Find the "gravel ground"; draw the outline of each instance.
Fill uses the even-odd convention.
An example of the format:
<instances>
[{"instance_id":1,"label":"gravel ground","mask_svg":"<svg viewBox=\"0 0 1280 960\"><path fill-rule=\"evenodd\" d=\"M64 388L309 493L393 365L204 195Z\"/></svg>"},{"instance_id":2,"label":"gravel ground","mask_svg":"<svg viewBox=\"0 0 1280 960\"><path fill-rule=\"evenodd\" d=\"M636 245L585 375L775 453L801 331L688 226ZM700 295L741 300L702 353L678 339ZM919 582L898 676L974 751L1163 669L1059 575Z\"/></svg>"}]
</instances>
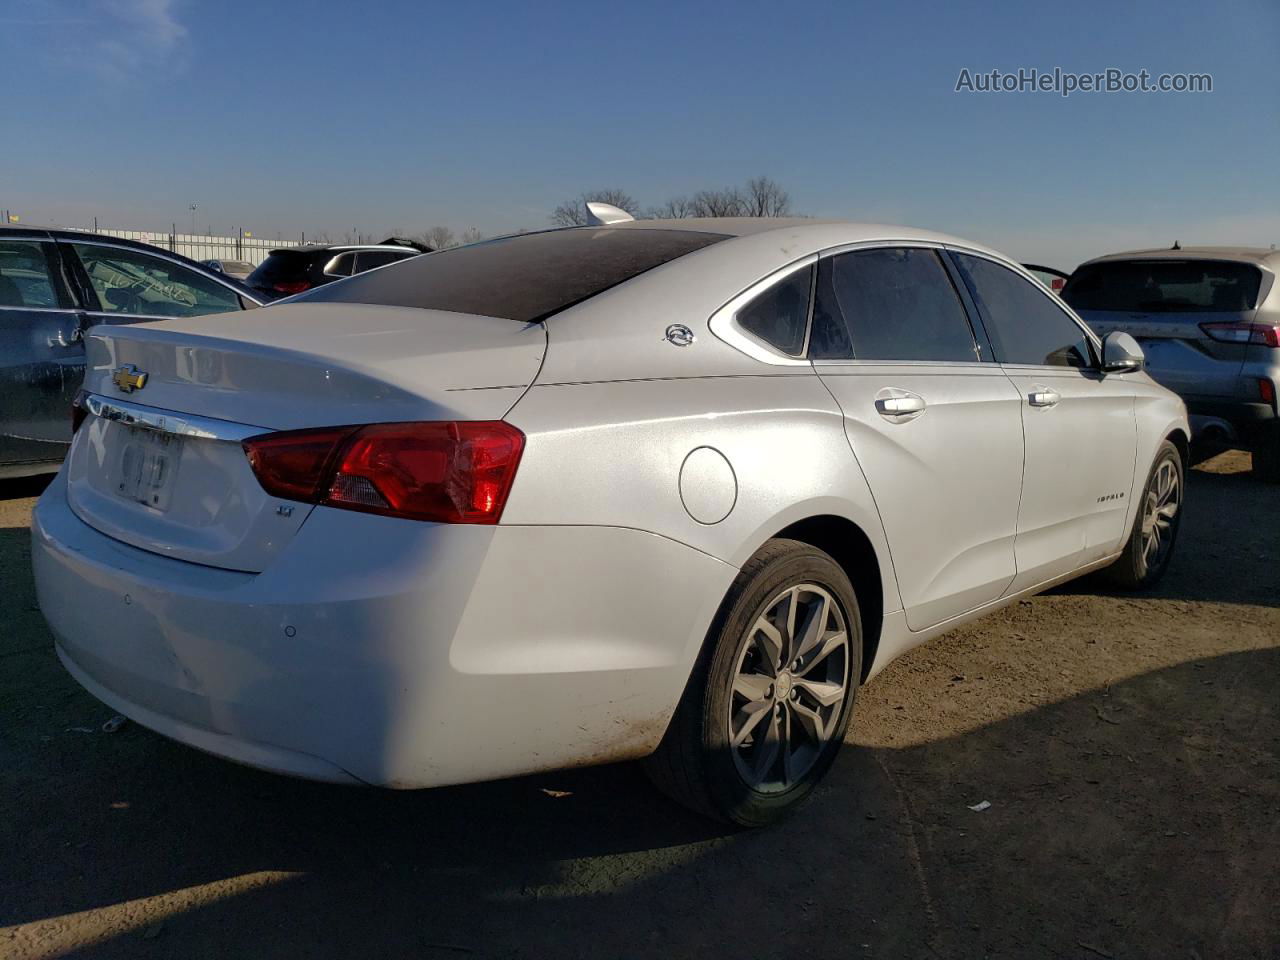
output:
<instances>
[{"instance_id":1,"label":"gravel ground","mask_svg":"<svg viewBox=\"0 0 1280 960\"><path fill-rule=\"evenodd\" d=\"M315 785L242 769L174 744L133 725L103 734L109 712L61 670L31 592L27 522L37 484L0 488L0 933L0 956L12 959L66 955L139 958L290 957L747 957L1280 958L1280 490L1250 479L1247 454L1221 455L1193 470L1179 551L1162 589L1148 596L1118 596L1087 580L1014 606L908 654L861 692L848 746L813 801L778 828L738 833L701 821L657 795L631 765L411 794Z\"/></svg>"}]
</instances>

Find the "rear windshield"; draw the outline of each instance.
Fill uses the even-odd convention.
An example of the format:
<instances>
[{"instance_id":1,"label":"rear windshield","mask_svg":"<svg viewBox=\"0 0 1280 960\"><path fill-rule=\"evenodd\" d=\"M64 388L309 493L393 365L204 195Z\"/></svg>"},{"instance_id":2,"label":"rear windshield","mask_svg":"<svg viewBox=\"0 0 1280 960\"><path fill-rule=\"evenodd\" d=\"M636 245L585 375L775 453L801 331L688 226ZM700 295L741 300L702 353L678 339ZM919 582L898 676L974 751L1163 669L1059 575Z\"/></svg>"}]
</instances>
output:
<instances>
[{"instance_id":1,"label":"rear windshield","mask_svg":"<svg viewBox=\"0 0 1280 960\"><path fill-rule=\"evenodd\" d=\"M298 298L294 301L348 302L433 309L503 318L521 322L535 322L662 264L725 239L727 235L678 230L598 228L586 227L514 236L416 257L384 269L321 287Z\"/></svg>"},{"instance_id":2,"label":"rear windshield","mask_svg":"<svg viewBox=\"0 0 1280 960\"><path fill-rule=\"evenodd\" d=\"M277 282L305 278L315 255L309 252L274 251L246 278L249 283L267 286Z\"/></svg>"},{"instance_id":3,"label":"rear windshield","mask_svg":"<svg viewBox=\"0 0 1280 960\"><path fill-rule=\"evenodd\" d=\"M1261 270L1249 264L1229 261L1160 259L1156 260L1112 261L1081 266L1072 276L1061 295L1076 310L1197 313L1202 312L1239 312L1253 309L1256 305L1261 279Z\"/></svg>"}]
</instances>

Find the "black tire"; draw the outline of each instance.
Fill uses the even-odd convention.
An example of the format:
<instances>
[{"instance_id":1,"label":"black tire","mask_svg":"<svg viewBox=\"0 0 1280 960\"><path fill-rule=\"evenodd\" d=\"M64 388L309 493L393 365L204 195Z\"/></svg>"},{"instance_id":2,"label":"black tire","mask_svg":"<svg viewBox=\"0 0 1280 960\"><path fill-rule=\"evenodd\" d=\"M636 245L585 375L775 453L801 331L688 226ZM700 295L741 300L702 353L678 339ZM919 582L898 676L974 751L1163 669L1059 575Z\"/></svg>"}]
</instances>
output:
<instances>
[{"instance_id":1,"label":"black tire","mask_svg":"<svg viewBox=\"0 0 1280 960\"><path fill-rule=\"evenodd\" d=\"M1270 483L1280 483L1280 431L1271 431L1258 438L1252 450L1252 475L1259 480Z\"/></svg>"},{"instance_id":2,"label":"black tire","mask_svg":"<svg viewBox=\"0 0 1280 960\"><path fill-rule=\"evenodd\" d=\"M743 826L761 826L782 817L804 799L829 768L839 750L853 706L862 668L862 635L857 598L845 572L827 553L805 543L781 539L768 542L742 569L722 603L674 717L657 751L645 761L646 771L656 786L675 800L707 816ZM749 700L750 705L771 704L756 730L778 723L778 756L779 784L751 785L741 770L744 752L759 750L758 760L768 757L766 738L753 746L754 730L740 747L731 746L730 727L749 707L735 708L736 686L752 657L761 660L755 670L763 670L764 636L756 625L772 611L779 611L780 595L793 586L805 591L792 596L799 617L836 608L842 621L827 619L831 653L824 658L811 651L806 662L801 637L786 646L803 648L801 659L791 662L795 649L782 651L782 663L767 668L776 677L765 696ZM839 705L816 706L806 717L829 710L827 721L810 729L796 711L818 704L807 699L811 681L817 668L846 678ZM790 781L783 765L803 754L807 766ZM841 625L847 639L843 652L838 644Z\"/></svg>"},{"instance_id":3,"label":"black tire","mask_svg":"<svg viewBox=\"0 0 1280 960\"><path fill-rule=\"evenodd\" d=\"M1151 588L1162 578L1172 557L1182 516L1185 497L1185 466L1179 451L1173 443L1165 440L1158 450L1143 488L1140 501L1136 506L1132 529L1121 556L1103 572L1107 579L1124 589L1139 591ZM1157 480L1165 464L1171 464L1175 472L1178 494L1176 509L1167 529L1167 540L1162 541L1160 551L1153 557L1147 554L1146 519L1151 508L1153 497L1158 497Z\"/></svg>"}]
</instances>

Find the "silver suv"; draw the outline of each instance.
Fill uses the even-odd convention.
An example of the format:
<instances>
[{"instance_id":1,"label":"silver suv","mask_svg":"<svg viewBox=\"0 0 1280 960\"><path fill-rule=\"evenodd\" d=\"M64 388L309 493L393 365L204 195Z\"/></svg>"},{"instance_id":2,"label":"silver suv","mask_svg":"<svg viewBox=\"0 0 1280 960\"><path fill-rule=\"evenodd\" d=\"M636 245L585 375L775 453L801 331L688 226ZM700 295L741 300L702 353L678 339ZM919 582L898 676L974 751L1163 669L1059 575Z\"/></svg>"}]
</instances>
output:
<instances>
[{"instance_id":1,"label":"silver suv","mask_svg":"<svg viewBox=\"0 0 1280 960\"><path fill-rule=\"evenodd\" d=\"M1061 295L1101 336L1118 329L1135 336L1145 351L1147 372L1184 399L1198 439L1252 450L1254 474L1270 482L1280 482L1280 420L1277 416L1277 385L1280 381L1280 284L1275 283L1280 251L1255 248L1175 247L1171 249L1128 252L1094 259L1077 268Z\"/></svg>"}]
</instances>

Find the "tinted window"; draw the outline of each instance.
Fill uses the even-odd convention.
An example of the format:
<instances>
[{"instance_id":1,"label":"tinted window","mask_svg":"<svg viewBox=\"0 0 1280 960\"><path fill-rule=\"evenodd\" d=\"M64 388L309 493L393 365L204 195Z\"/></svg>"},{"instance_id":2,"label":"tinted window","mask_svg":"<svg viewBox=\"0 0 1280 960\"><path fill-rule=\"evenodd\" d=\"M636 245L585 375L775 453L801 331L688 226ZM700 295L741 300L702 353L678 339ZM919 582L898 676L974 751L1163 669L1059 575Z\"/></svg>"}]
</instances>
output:
<instances>
[{"instance_id":1,"label":"tinted window","mask_svg":"<svg viewBox=\"0 0 1280 960\"><path fill-rule=\"evenodd\" d=\"M335 255L325 263L323 271L326 276L348 276L353 275L356 258L356 253L345 253Z\"/></svg>"},{"instance_id":2,"label":"tinted window","mask_svg":"<svg viewBox=\"0 0 1280 960\"><path fill-rule=\"evenodd\" d=\"M1148 261L1113 261L1083 266L1073 276L1063 292L1064 299L1077 310L1141 312L1242 312L1256 307L1262 272L1252 265L1226 261L1160 259Z\"/></svg>"},{"instance_id":3,"label":"tinted window","mask_svg":"<svg viewBox=\"0 0 1280 960\"><path fill-rule=\"evenodd\" d=\"M362 251L356 255L356 264L354 272L361 272L405 259L410 255L402 252L390 251Z\"/></svg>"},{"instance_id":4,"label":"tinted window","mask_svg":"<svg viewBox=\"0 0 1280 960\"><path fill-rule=\"evenodd\" d=\"M1037 284L990 260L957 253L955 260L981 312L999 361L1010 364L1086 367L1092 365L1092 352L1087 335Z\"/></svg>"},{"instance_id":5,"label":"tinted window","mask_svg":"<svg viewBox=\"0 0 1280 960\"><path fill-rule=\"evenodd\" d=\"M276 283L290 283L307 280L309 271L314 261L318 260L320 264L328 263L333 255L323 251L312 251L298 252L286 250L275 250L247 277L246 283L261 289L272 289Z\"/></svg>"},{"instance_id":6,"label":"tinted window","mask_svg":"<svg viewBox=\"0 0 1280 960\"><path fill-rule=\"evenodd\" d=\"M54 308L67 305L59 302L58 287L49 258L50 250L49 245L36 241L15 240L0 242L0 306Z\"/></svg>"},{"instance_id":7,"label":"tinted window","mask_svg":"<svg viewBox=\"0 0 1280 960\"><path fill-rule=\"evenodd\" d=\"M756 297L736 313L735 318L739 326L784 353L796 356L803 351L812 281L813 266L797 270Z\"/></svg>"},{"instance_id":8,"label":"tinted window","mask_svg":"<svg viewBox=\"0 0 1280 960\"><path fill-rule=\"evenodd\" d=\"M407 259L384 270L356 276L345 282L320 287L298 298L299 302L351 302L434 309L505 318L521 322L535 322L653 268L721 240L725 235L679 230L583 227L503 238Z\"/></svg>"},{"instance_id":9,"label":"tinted window","mask_svg":"<svg viewBox=\"0 0 1280 960\"><path fill-rule=\"evenodd\" d=\"M869 360L974 362L979 359L965 310L942 263L931 249L897 248L860 251L823 259L820 263L811 354L815 359L846 357Z\"/></svg>"},{"instance_id":10,"label":"tinted window","mask_svg":"<svg viewBox=\"0 0 1280 960\"><path fill-rule=\"evenodd\" d=\"M195 316L241 309L239 298L233 291L220 283L177 263L133 250L88 244L72 244L85 269L103 312L166 317Z\"/></svg>"}]
</instances>

